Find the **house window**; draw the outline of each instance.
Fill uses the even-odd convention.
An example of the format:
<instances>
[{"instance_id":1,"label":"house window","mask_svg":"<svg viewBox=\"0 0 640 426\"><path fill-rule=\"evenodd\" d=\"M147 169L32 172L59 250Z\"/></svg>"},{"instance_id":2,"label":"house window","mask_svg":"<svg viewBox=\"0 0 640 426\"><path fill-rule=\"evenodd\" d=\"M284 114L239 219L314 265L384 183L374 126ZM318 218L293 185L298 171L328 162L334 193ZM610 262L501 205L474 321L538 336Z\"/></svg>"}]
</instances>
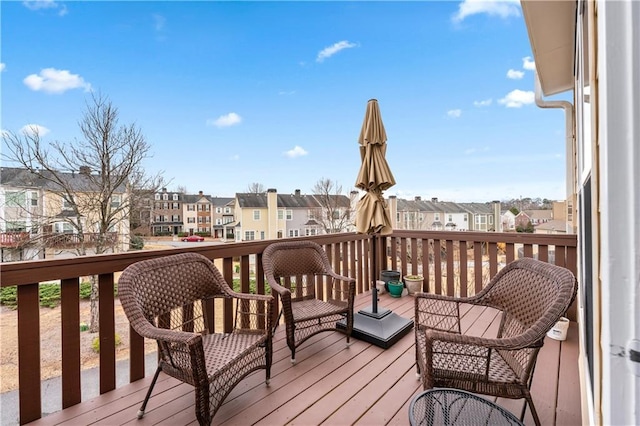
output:
<instances>
[{"instance_id":1,"label":"house window","mask_svg":"<svg viewBox=\"0 0 640 426\"><path fill-rule=\"evenodd\" d=\"M493 224L493 216L489 216L489 223L490 225Z\"/></svg>"},{"instance_id":2,"label":"house window","mask_svg":"<svg viewBox=\"0 0 640 426\"><path fill-rule=\"evenodd\" d=\"M280 209L277 212L277 217L278 215L277 219L279 220L283 220L284 218L284 210Z\"/></svg>"},{"instance_id":3,"label":"house window","mask_svg":"<svg viewBox=\"0 0 640 426\"><path fill-rule=\"evenodd\" d=\"M434 213L434 219L435 221L439 221L440 220L439 213Z\"/></svg>"},{"instance_id":4,"label":"house window","mask_svg":"<svg viewBox=\"0 0 640 426\"><path fill-rule=\"evenodd\" d=\"M292 220L292 210L286 210L286 220Z\"/></svg>"},{"instance_id":5,"label":"house window","mask_svg":"<svg viewBox=\"0 0 640 426\"><path fill-rule=\"evenodd\" d=\"M261 238L259 239L264 240L265 238L265 232L263 231L260 232L260 236Z\"/></svg>"},{"instance_id":6,"label":"house window","mask_svg":"<svg viewBox=\"0 0 640 426\"><path fill-rule=\"evenodd\" d=\"M7 232L22 232L26 230L26 223L23 221L15 221L11 222L6 222L6 228Z\"/></svg>"},{"instance_id":7,"label":"house window","mask_svg":"<svg viewBox=\"0 0 640 426\"><path fill-rule=\"evenodd\" d=\"M172 199L174 201L178 201L179 199L179 198L178 194L173 194Z\"/></svg>"},{"instance_id":8,"label":"house window","mask_svg":"<svg viewBox=\"0 0 640 426\"><path fill-rule=\"evenodd\" d=\"M15 191L11 191L13 192L6 192L5 198L5 202L7 207L22 207L24 204L25 198L24 193Z\"/></svg>"},{"instance_id":9,"label":"house window","mask_svg":"<svg viewBox=\"0 0 640 426\"><path fill-rule=\"evenodd\" d=\"M222 225L222 219L218 218L217 217L215 224L218 225Z\"/></svg>"},{"instance_id":10,"label":"house window","mask_svg":"<svg viewBox=\"0 0 640 426\"><path fill-rule=\"evenodd\" d=\"M289 237L298 237L299 235L299 230L297 229L290 229L289 232Z\"/></svg>"},{"instance_id":11,"label":"house window","mask_svg":"<svg viewBox=\"0 0 640 426\"><path fill-rule=\"evenodd\" d=\"M171 218L172 221L175 222L179 222L180 220L180 216L178 215L172 215Z\"/></svg>"},{"instance_id":12,"label":"house window","mask_svg":"<svg viewBox=\"0 0 640 426\"><path fill-rule=\"evenodd\" d=\"M156 193L154 197L156 201L157 200L160 200L160 194L158 194Z\"/></svg>"},{"instance_id":13,"label":"house window","mask_svg":"<svg viewBox=\"0 0 640 426\"><path fill-rule=\"evenodd\" d=\"M187 211L195 211L195 205L191 204L188 204L187 207Z\"/></svg>"},{"instance_id":14,"label":"house window","mask_svg":"<svg viewBox=\"0 0 640 426\"><path fill-rule=\"evenodd\" d=\"M162 199L166 201L168 200L168 194L164 193L166 194L162 194Z\"/></svg>"},{"instance_id":15,"label":"house window","mask_svg":"<svg viewBox=\"0 0 640 426\"><path fill-rule=\"evenodd\" d=\"M73 207L73 199L71 200L70 201L64 198L63 199L62 203L63 205L63 209L72 209Z\"/></svg>"},{"instance_id":16,"label":"house window","mask_svg":"<svg viewBox=\"0 0 640 426\"><path fill-rule=\"evenodd\" d=\"M256 220L260 220L260 210L254 210L253 213L253 219Z\"/></svg>"},{"instance_id":17,"label":"house window","mask_svg":"<svg viewBox=\"0 0 640 426\"><path fill-rule=\"evenodd\" d=\"M245 241L251 241L255 240L255 232L253 231L245 231Z\"/></svg>"},{"instance_id":18,"label":"house window","mask_svg":"<svg viewBox=\"0 0 640 426\"><path fill-rule=\"evenodd\" d=\"M176 210L180 208L179 203L172 203L172 209Z\"/></svg>"},{"instance_id":19,"label":"house window","mask_svg":"<svg viewBox=\"0 0 640 426\"><path fill-rule=\"evenodd\" d=\"M163 208L164 210L168 210L169 206L169 203L165 202L164 204L163 202Z\"/></svg>"},{"instance_id":20,"label":"house window","mask_svg":"<svg viewBox=\"0 0 640 426\"><path fill-rule=\"evenodd\" d=\"M305 231L305 235L308 236L312 236L317 235L317 229L313 228L307 228Z\"/></svg>"},{"instance_id":21,"label":"house window","mask_svg":"<svg viewBox=\"0 0 640 426\"><path fill-rule=\"evenodd\" d=\"M111 208L115 209L119 207L121 203L121 196L118 194L113 194L111 198Z\"/></svg>"},{"instance_id":22,"label":"house window","mask_svg":"<svg viewBox=\"0 0 640 426\"><path fill-rule=\"evenodd\" d=\"M188 217L187 219L187 223L195 223L195 218L193 217Z\"/></svg>"},{"instance_id":23,"label":"house window","mask_svg":"<svg viewBox=\"0 0 640 426\"><path fill-rule=\"evenodd\" d=\"M224 212L225 213L227 214L231 212L231 208L229 207L225 207Z\"/></svg>"},{"instance_id":24,"label":"house window","mask_svg":"<svg viewBox=\"0 0 640 426\"><path fill-rule=\"evenodd\" d=\"M37 206L38 204L38 196L37 192L32 192L31 195L31 206Z\"/></svg>"}]
</instances>

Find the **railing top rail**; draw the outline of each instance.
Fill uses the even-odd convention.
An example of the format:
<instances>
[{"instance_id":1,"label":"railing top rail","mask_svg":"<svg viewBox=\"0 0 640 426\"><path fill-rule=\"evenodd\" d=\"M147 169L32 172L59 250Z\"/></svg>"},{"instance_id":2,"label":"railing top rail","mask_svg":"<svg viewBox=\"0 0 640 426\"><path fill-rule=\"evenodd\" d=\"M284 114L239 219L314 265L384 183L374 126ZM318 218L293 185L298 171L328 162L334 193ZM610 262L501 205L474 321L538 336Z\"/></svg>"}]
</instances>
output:
<instances>
[{"instance_id":1,"label":"railing top rail","mask_svg":"<svg viewBox=\"0 0 640 426\"><path fill-rule=\"evenodd\" d=\"M124 270L127 266L138 261L173 254L191 252L199 253L211 259L235 257L262 253L267 246L276 240L262 240L231 243L225 243L213 245L178 247L166 249L133 251L115 254L107 254L83 256L63 259L49 259L1 263L1 273L0 286L4 287L93 275L110 273ZM312 240L322 245L334 244L365 239L370 237L367 235L348 233L292 238L292 240Z\"/></svg>"},{"instance_id":2,"label":"railing top rail","mask_svg":"<svg viewBox=\"0 0 640 426\"><path fill-rule=\"evenodd\" d=\"M394 230L390 237L413 238L435 239L461 241L472 241L493 242L546 245L557 245L569 247L577 247L577 238L575 234L546 234L524 233L507 233L467 231L429 231L407 230Z\"/></svg>"}]
</instances>

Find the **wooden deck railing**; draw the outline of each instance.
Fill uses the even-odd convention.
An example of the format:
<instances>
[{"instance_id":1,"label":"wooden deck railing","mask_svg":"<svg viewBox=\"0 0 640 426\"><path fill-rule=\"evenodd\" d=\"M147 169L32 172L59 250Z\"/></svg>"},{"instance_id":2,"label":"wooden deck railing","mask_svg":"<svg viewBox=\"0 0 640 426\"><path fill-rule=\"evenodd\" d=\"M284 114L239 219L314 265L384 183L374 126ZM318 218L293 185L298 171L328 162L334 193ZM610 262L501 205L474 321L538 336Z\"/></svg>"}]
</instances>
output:
<instances>
[{"instance_id":1,"label":"wooden deck railing","mask_svg":"<svg viewBox=\"0 0 640 426\"><path fill-rule=\"evenodd\" d=\"M197 252L215 261L227 281L234 280L234 261L239 260L239 277L242 291L249 291L251 272L255 274L257 293L265 293L265 284L261 261L262 253L271 240L143 251L71 258L6 263L2 265L1 287L17 286L18 304L19 408L21 425L42 417L40 357L41 353L38 287L40 282L61 280L62 377L62 407L66 408L81 402L81 382L79 293L80 277L98 275L99 289L100 393L108 392L116 387L116 367L114 275L136 261L183 252ZM373 277L378 277L381 269L399 270L402 275L420 273L425 276L424 291L463 296L474 294L505 264L520 257L536 257L568 268L576 273L576 235L553 235L465 232L395 231L393 235L377 239L375 250L372 238L367 235L347 233L300 238L316 241L324 247L335 270L339 273L356 278L358 294L370 290ZM144 343L141 337L130 329L130 382L144 377ZM222 308L221 323L213 326L228 331L232 328L232 306L226 303ZM375 273L371 255L375 251L377 259Z\"/></svg>"}]
</instances>

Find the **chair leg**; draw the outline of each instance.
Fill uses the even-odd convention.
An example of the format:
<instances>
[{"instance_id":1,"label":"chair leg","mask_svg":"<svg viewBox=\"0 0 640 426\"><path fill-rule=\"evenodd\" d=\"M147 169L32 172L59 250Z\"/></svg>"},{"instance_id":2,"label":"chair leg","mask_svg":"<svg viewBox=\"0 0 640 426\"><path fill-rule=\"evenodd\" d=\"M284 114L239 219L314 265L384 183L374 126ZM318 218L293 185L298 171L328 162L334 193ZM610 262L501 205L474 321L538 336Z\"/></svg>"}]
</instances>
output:
<instances>
[{"instance_id":1,"label":"chair leg","mask_svg":"<svg viewBox=\"0 0 640 426\"><path fill-rule=\"evenodd\" d=\"M161 370L160 366L158 366L155 373L144 400L140 409L139 410L137 414L138 419L141 419L144 415L146 407L147 404L157 380L160 372Z\"/></svg>"},{"instance_id":2,"label":"chair leg","mask_svg":"<svg viewBox=\"0 0 640 426\"><path fill-rule=\"evenodd\" d=\"M540 426L541 424L536 410L531 396L530 393L525 399L525 403L524 403L520 419L523 423L524 419L524 415L526 410L527 405L529 405L531 412L533 418L536 426Z\"/></svg>"}]
</instances>

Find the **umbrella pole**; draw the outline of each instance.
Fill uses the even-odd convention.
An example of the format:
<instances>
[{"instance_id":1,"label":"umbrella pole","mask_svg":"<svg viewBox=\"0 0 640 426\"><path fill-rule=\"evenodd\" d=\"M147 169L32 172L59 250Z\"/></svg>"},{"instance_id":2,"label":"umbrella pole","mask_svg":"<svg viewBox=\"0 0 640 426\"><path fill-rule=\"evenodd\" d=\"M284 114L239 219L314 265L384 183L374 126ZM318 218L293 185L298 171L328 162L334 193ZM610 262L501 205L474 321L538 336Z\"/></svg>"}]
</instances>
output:
<instances>
[{"instance_id":1,"label":"umbrella pole","mask_svg":"<svg viewBox=\"0 0 640 426\"><path fill-rule=\"evenodd\" d=\"M377 246L376 248L378 242L377 238L377 234L374 234L372 239L373 243L372 252L372 313L377 315L378 311L378 291L376 283L377 281L376 277L377 271Z\"/></svg>"}]
</instances>

